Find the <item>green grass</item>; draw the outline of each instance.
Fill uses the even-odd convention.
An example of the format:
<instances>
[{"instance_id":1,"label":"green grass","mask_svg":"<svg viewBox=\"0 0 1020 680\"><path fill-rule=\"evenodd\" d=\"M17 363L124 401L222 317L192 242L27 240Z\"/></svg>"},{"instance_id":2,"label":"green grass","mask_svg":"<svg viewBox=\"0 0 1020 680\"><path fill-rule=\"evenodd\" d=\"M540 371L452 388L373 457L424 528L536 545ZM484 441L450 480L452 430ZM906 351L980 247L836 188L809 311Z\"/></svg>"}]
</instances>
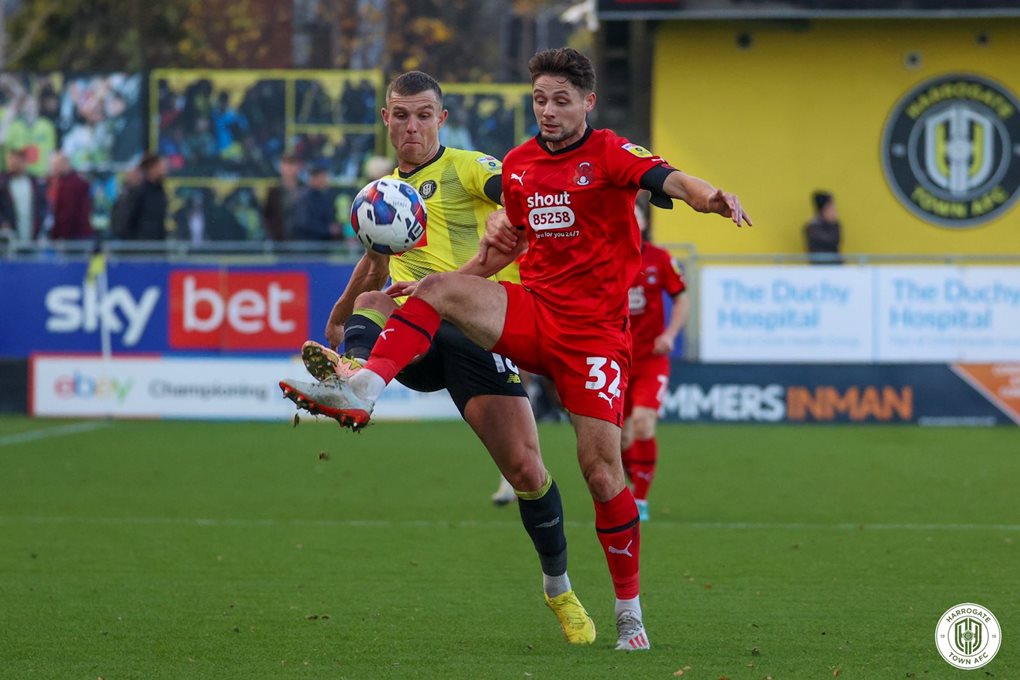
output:
<instances>
[{"instance_id":1,"label":"green grass","mask_svg":"<svg viewBox=\"0 0 1020 680\"><path fill-rule=\"evenodd\" d=\"M497 477L485 453L462 424L381 424L356 437L328 425L115 422L90 431L25 441L24 433L62 426L60 422L0 417L0 677L105 680L165 678L662 678L709 679L938 678L1015 677L1020 661L1020 435L1016 429L925 429L909 427L662 427L660 435L661 464L652 496L653 520L642 528L642 598L653 649L644 655L613 652L612 588L592 527L593 510L574 462L572 433L562 425L542 428L543 452L564 493L573 584L598 624L601 636L592 648L569 648L543 604L537 559L513 509L495 509L487 502ZM969 600L990 607L1003 627L1003 646L994 662L974 674L952 669L935 652L933 631L943 610Z\"/></svg>"}]
</instances>

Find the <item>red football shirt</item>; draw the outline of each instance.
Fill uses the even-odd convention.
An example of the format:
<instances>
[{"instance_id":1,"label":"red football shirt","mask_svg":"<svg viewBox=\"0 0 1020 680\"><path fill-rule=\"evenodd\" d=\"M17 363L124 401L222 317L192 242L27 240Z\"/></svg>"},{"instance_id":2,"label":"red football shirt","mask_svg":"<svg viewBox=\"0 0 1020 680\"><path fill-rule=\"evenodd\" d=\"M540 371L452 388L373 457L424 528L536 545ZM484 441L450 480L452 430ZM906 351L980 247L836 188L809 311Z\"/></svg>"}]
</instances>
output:
<instances>
[{"instance_id":1,"label":"red football shirt","mask_svg":"<svg viewBox=\"0 0 1020 680\"><path fill-rule=\"evenodd\" d=\"M530 249L519 259L521 282L546 306L566 317L616 320L627 314L627 293L640 264L640 235L633 211L642 175L665 161L608 130L589 129L577 143L553 152L536 137L511 150L504 159L502 179L506 214L514 226L525 227Z\"/></svg>"},{"instance_id":2,"label":"red football shirt","mask_svg":"<svg viewBox=\"0 0 1020 680\"><path fill-rule=\"evenodd\" d=\"M663 292L672 297L684 291L686 286L677 264L667 251L650 243L643 243L642 248L640 269L629 290L629 306L631 318L632 354L635 361L652 355L655 340L664 330L665 324Z\"/></svg>"}]
</instances>

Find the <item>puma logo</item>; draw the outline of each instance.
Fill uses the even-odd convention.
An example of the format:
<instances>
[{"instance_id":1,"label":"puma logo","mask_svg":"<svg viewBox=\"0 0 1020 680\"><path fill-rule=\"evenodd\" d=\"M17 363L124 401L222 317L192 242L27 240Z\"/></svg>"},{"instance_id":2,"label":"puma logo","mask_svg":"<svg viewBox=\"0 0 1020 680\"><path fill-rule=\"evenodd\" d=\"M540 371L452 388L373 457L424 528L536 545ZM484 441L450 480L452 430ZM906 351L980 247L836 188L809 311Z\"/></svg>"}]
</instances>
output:
<instances>
[{"instance_id":1,"label":"puma logo","mask_svg":"<svg viewBox=\"0 0 1020 680\"><path fill-rule=\"evenodd\" d=\"M631 539L623 549L619 549L615 547L611 546L608 547L608 553L613 554L625 555L629 557L634 558L629 549L633 542Z\"/></svg>"},{"instance_id":2,"label":"puma logo","mask_svg":"<svg viewBox=\"0 0 1020 680\"><path fill-rule=\"evenodd\" d=\"M523 180L525 173L526 175L526 170L519 175L516 173L511 173L510 177L512 181L515 180L523 187Z\"/></svg>"},{"instance_id":3,"label":"puma logo","mask_svg":"<svg viewBox=\"0 0 1020 680\"><path fill-rule=\"evenodd\" d=\"M616 396L610 396L603 392L598 392L598 396L604 399L608 402L610 409L613 405L613 400L617 398Z\"/></svg>"},{"instance_id":4,"label":"puma logo","mask_svg":"<svg viewBox=\"0 0 1020 680\"><path fill-rule=\"evenodd\" d=\"M654 476L653 473L645 472L635 472L634 475L636 477L644 480L650 482L652 481Z\"/></svg>"},{"instance_id":5,"label":"puma logo","mask_svg":"<svg viewBox=\"0 0 1020 680\"><path fill-rule=\"evenodd\" d=\"M537 529L538 528L552 528L559 524L562 519L558 516L553 519L547 522L542 523L535 525Z\"/></svg>"},{"instance_id":6,"label":"puma logo","mask_svg":"<svg viewBox=\"0 0 1020 680\"><path fill-rule=\"evenodd\" d=\"M388 333L392 332L393 328L386 328L380 332L379 339L380 340L384 340L388 339L386 337Z\"/></svg>"}]
</instances>

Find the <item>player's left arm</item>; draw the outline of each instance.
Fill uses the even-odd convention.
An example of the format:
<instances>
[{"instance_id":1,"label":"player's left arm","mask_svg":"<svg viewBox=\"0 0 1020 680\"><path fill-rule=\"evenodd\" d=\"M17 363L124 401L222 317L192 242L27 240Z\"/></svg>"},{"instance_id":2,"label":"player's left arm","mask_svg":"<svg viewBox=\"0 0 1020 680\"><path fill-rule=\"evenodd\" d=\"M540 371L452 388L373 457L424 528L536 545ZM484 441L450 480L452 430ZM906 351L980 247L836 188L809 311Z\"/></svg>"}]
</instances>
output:
<instances>
[{"instance_id":1,"label":"player's left arm","mask_svg":"<svg viewBox=\"0 0 1020 680\"><path fill-rule=\"evenodd\" d=\"M676 338L686 324L689 313L689 301L684 290L671 297L673 302L669 321L663 332L654 339L653 353L657 355L667 355L673 351Z\"/></svg>"},{"instance_id":2,"label":"player's left arm","mask_svg":"<svg viewBox=\"0 0 1020 680\"><path fill-rule=\"evenodd\" d=\"M731 219L738 227L743 224L752 225L752 219L743 209L736 195L714 187L706 181L695 176L686 174L678 170L672 169L662 180L661 192L671 197L685 202L698 212L718 214Z\"/></svg>"},{"instance_id":3,"label":"player's left arm","mask_svg":"<svg viewBox=\"0 0 1020 680\"><path fill-rule=\"evenodd\" d=\"M334 305L326 325L325 334L330 346L335 349L343 340L344 324L354 311L354 303L357 296L364 292L379 290L389 277L389 256L372 251L367 250L355 266L351 276L345 289Z\"/></svg>"}]
</instances>

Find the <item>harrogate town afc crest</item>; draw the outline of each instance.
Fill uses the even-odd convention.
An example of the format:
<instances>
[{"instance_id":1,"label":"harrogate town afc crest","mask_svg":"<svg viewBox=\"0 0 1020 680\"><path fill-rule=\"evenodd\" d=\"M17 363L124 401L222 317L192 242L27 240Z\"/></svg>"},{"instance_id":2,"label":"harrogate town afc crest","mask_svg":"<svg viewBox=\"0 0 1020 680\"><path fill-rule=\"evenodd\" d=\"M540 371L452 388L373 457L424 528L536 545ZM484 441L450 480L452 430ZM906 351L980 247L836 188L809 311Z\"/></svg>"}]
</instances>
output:
<instances>
[{"instance_id":1,"label":"harrogate town afc crest","mask_svg":"<svg viewBox=\"0 0 1020 680\"><path fill-rule=\"evenodd\" d=\"M433 180L427 180L418 187L419 194L426 200L432 197L437 188L437 183Z\"/></svg>"},{"instance_id":2,"label":"harrogate town afc crest","mask_svg":"<svg viewBox=\"0 0 1020 680\"><path fill-rule=\"evenodd\" d=\"M947 663L961 669L973 669L982 667L993 660L1001 646L1001 630L998 620L986 607L972 603L963 603L950 608L940 618L936 630L936 647Z\"/></svg>"},{"instance_id":3,"label":"harrogate town afc crest","mask_svg":"<svg viewBox=\"0 0 1020 680\"><path fill-rule=\"evenodd\" d=\"M910 211L925 221L944 227L974 227L990 221L1004 214L1020 196L1020 103L1010 90L986 78L965 74L951 74L924 81L898 102L885 126L881 152L886 179L897 198Z\"/></svg>"}]
</instances>

